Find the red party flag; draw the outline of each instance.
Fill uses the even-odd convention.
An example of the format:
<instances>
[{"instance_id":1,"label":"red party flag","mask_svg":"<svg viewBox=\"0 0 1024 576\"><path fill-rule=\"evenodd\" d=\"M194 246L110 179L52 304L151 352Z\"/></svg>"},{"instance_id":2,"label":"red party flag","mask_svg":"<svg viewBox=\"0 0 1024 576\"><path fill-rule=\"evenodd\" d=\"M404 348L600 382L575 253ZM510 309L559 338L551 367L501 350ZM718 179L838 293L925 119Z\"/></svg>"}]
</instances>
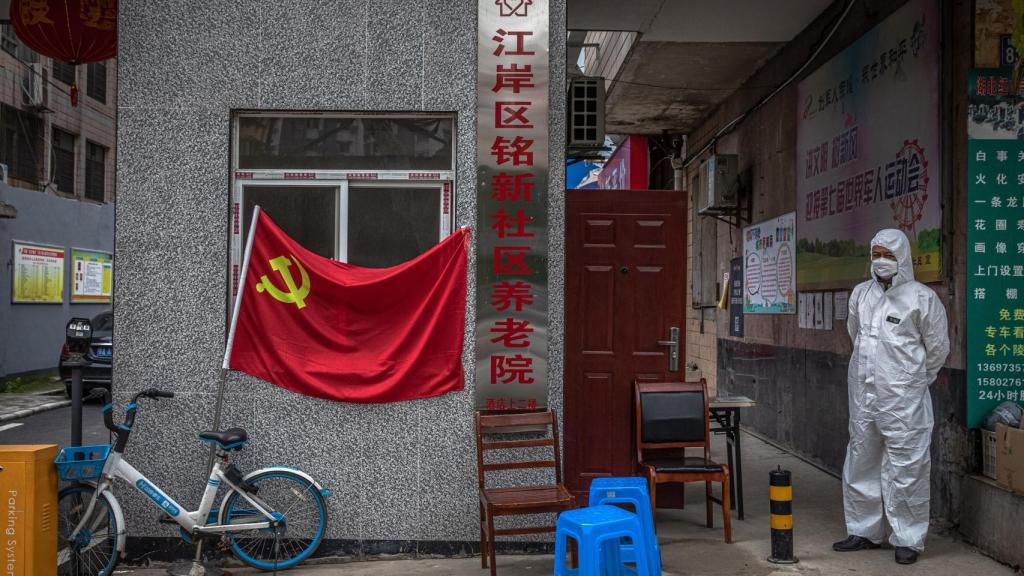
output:
<instances>
[{"instance_id":1,"label":"red party flag","mask_svg":"<svg viewBox=\"0 0 1024 576\"><path fill-rule=\"evenodd\" d=\"M469 229L460 229L427 252L401 265L380 269L365 268L331 260L306 250L287 235L256 207L252 222L223 366L249 374L298 393L338 401L361 403L384 403L430 397L463 389L462 349L464 335Z\"/></svg>"}]
</instances>

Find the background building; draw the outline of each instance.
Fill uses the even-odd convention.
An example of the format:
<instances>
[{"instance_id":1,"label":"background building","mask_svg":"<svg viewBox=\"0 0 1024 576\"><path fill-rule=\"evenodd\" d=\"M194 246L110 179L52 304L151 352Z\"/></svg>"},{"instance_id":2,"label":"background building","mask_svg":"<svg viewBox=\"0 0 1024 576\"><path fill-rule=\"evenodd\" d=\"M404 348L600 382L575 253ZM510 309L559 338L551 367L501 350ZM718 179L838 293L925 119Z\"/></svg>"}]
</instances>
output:
<instances>
[{"instance_id":1,"label":"background building","mask_svg":"<svg viewBox=\"0 0 1024 576\"><path fill-rule=\"evenodd\" d=\"M115 193L115 139L117 68L115 60L74 67L39 55L20 42L9 22L0 26L0 202L13 208L17 217L0 219L0 260L6 264L0 279L0 377L56 368L66 321L73 316L94 316L111 304L71 303L71 268L66 266L62 303L56 304L12 304L14 241L65 248L70 263L72 247L113 254L113 225ZM71 85L77 83L79 93L77 108L70 102Z\"/></svg>"}]
</instances>

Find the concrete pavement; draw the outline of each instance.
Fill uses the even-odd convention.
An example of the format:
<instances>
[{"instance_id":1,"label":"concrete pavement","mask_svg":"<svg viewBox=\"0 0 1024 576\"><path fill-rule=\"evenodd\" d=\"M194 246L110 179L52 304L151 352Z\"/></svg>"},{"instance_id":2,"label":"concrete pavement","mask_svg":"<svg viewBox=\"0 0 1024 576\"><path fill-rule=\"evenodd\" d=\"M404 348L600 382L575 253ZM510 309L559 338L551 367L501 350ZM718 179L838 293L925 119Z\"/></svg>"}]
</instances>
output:
<instances>
[{"instance_id":1,"label":"concrete pavement","mask_svg":"<svg viewBox=\"0 0 1024 576\"><path fill-rule=\"evenodd\" d=\"M0 444L56 444L63 447L70 444L71 409L68 404L54 409L44 411L10 421L0 426ZM94 402L88 402L83 405L83 443L89 445L110 443L109 434L102 422L101 404Z\"/></svg>"},{"instance_id":2,"label":"concrete pavement","mask_svg":"<svg viewBox=\"0 0 1024 576\"><path fill-rule=\"evenodd\" d=\"M831 543L845 537L840 481L795 457L747 434L744 440L744 463L746 507L746 521L740 521L733 516L733 545L724 544L722 537L720 509L716 516L716 529L704 528L704 506L703 485L688 485L686 510L659 510L656 519L665 575L740 576L777 576L794 573L809 576L908 575L947 576L1012 576L1015 571L982 555L951 532L933 525L925 553L915 566L895 565L892 548L843 554L831 551ZM371 560L330 565L306 565L286 573L297 576L425 575L486 576L477 557L446 559ZM768 472L778 465L793 472L794 489L795 552L801 563L791 566L772 565L764 559L769 555ZM552 555L498 556L498 571L501 576L529 576L552 573ZM120 573L135 576L157 576L165 573L163 567L123 569ZM226 568L234 575L255 575L261 572L240 568Z\"/></svg>"},{"instance_id":3,"label":"concrete pavement","mask_svg":"<svg viewBox=\"0 0 1024 576\"><path fill-rule=\"evenodd\" d=\"M58 396L39 394L22 394L2 393L0 397L0 423L8 422L29 416L37 413L70 405L70 400L65 399L63 395Z\"/></svg>"}]
</instances>

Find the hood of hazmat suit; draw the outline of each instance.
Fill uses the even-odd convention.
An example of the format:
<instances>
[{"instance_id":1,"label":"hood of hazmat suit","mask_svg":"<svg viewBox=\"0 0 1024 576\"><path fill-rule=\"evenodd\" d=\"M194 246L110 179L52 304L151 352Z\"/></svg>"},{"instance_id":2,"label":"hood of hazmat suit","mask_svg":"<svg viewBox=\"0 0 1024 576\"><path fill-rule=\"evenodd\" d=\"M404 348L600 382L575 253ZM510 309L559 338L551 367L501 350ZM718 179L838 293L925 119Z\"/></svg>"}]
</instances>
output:
<instances>
[{"instance_id":1,"label":"hood of hazmat suit","mask_svg":"<svg viewBox=\"0 0 1024 576\"><path fill-rule=\"evenodd\" d=\"M888 289L875 278L857 285L850 296L847 327L854 346L848 374L850 440L843 473L844 505L848 533L880 543L885 537L885 517L892 532L889 541L894 546L923 550L929 520L930 442L934 422L929 386L935 379L949 352L946 311L933 289L915 281L909 240L901 230L888 229L878 232L870 245L886 247L896 255L898 270Z\"/></svg>"}]
</instances>

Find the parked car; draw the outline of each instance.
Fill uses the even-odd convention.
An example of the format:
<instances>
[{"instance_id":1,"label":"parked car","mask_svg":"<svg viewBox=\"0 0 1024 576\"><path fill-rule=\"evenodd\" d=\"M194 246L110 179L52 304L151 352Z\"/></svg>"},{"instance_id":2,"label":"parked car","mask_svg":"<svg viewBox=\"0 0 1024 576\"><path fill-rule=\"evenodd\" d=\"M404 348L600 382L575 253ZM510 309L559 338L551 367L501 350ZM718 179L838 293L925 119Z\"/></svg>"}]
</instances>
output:
<instances>
[{"instance_id":1,"label":"parked car","mask_svg":"<svg viewBox=\"0 0 1024 576\"><path fill-rule=\"evenodd\" d=\"M111 386L112 376L112 342L113 320L112 311L105 311L92 318L92 337L90 343L90 348L85 357L86 364L82 369L83 396L88 394L93 388L103 387L109 390ZM71 356L65 342L62 347L60 355L59 368L60 377L64 381L66 396L71 397L71 384L72 378L71 367L66 364Z\"/></svg>"}]
</instances>

